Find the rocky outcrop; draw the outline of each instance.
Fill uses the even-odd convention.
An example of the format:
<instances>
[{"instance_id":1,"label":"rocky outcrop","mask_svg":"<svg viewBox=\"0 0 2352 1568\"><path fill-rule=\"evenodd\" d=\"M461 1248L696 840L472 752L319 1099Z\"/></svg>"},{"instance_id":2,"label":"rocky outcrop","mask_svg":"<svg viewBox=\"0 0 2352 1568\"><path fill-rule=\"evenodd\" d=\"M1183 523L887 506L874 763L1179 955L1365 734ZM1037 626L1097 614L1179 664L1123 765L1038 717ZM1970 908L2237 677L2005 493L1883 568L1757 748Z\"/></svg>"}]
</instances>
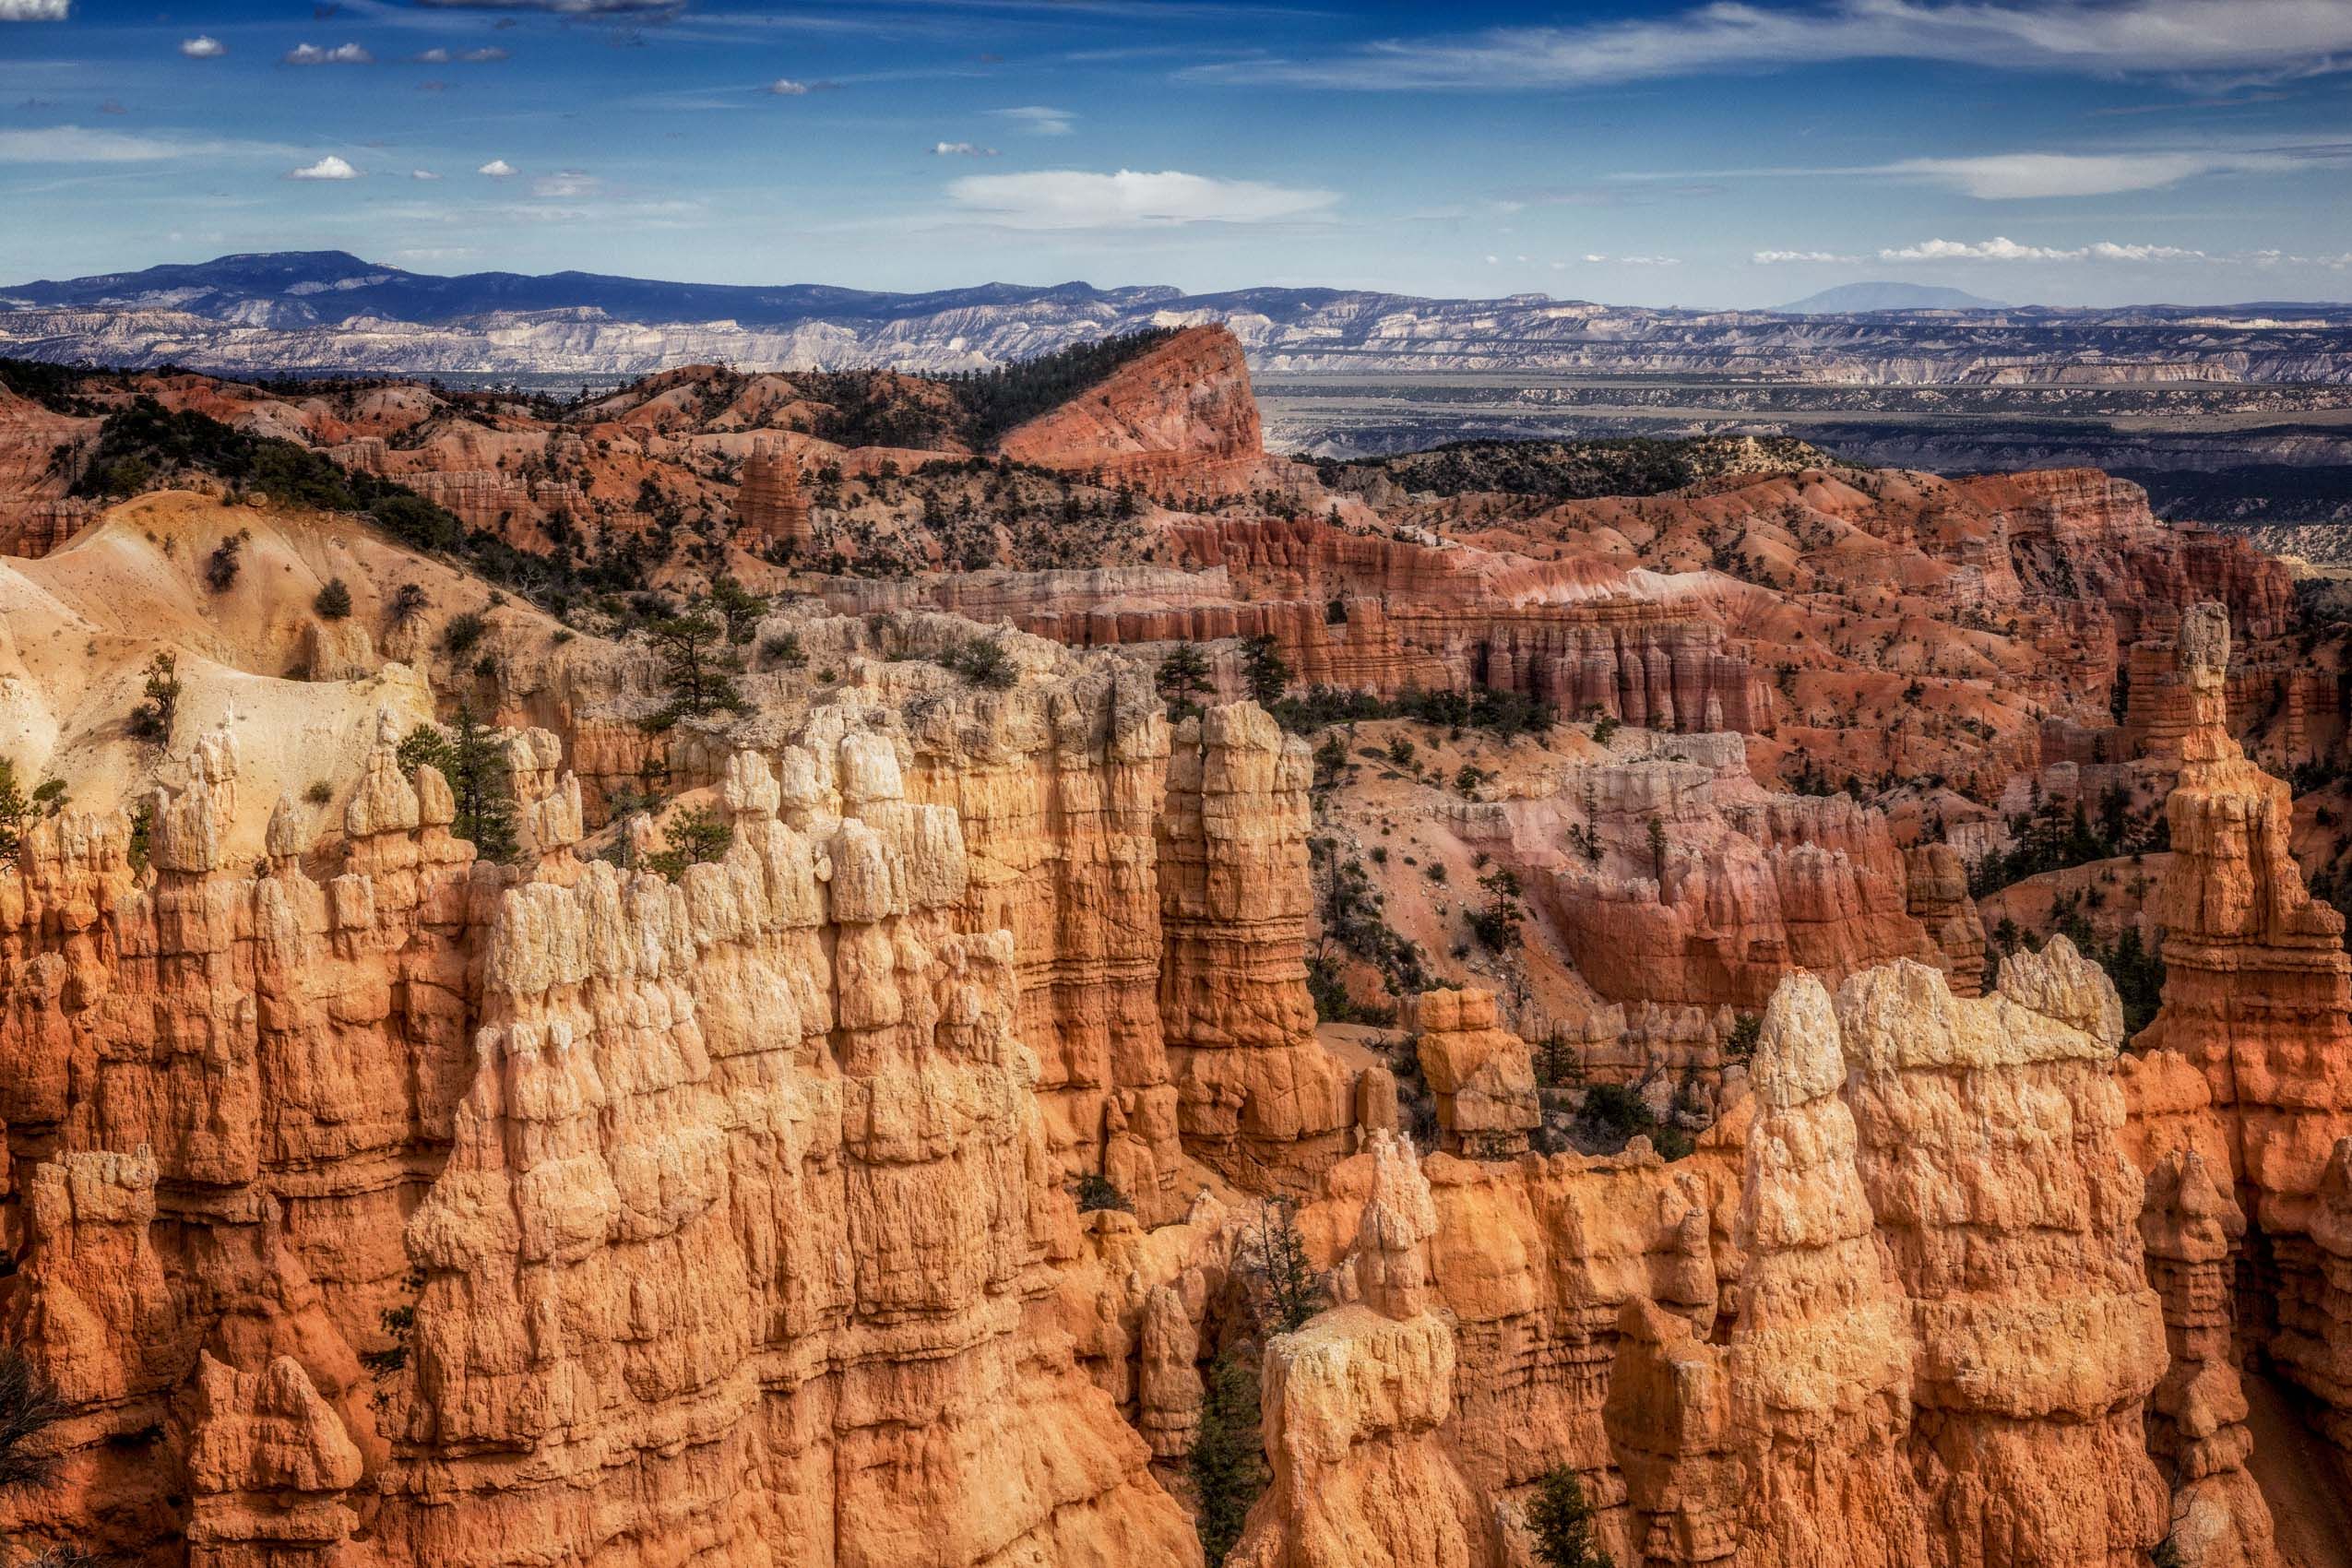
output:
<instances>
[{"instance_id":1,"label":"rocky outcrop","mask_svg":"<svg viewBox=\"0 0 2352 1568\"><path fill-rule=\"evenodd\" d=\"M998 451L1017 462L1072 471L1095 471L1157 494L1215 494L1238 488L1265 458L1262 429L1240 342L1221 327L1190 327L1122 362L1102 381L1064 404L1016 428L999 441Z\"/></svg>"},{"instance_id":2,"label":"rocky outcrop","mask_svg":"<svg viewBox=\"0 0 2352 1568\"><path fill-rule=\"evenodd\" d=\"M1431 1285L1429 1241L1438 1224L1435 1209L1409 1145L1382 1132L1368 1146L1371 1187L1359 1221L1353 1263L1356 1300L1269 1342L1263 1378L1265 1434L1273 1477L1228 1562L1247 1568L1470 1568L1493 1561L1493 1517L1479 1503L1439 1433L1454 1411L1455 1337Z\"/></svg>"},{"instance_id":3,"label":"rocky outcrop","mask_svg":"<svg viewBox=\"0 0 2352 1568\"><path fill-rule=\"evenodd\" d=\"M1170 763L1169 729L1157 698L1135 674L1103 671L1069 683L1033 683L972 706L940 701L910 716L909 797L953 809L963 828L968 871L963 908L971 929L1011 931L1018 967L1019 1035L1040 1063L1039 1090L1050 1147L1066 1170L1103 1172L1152 1225L1176 1218L1193 1196L1182 1180L1175 1090L1163 1039L1159 988L1164 952L1157 835Z\"/></svg>"},{"instance_id":4,"label":"rocky outcrop","mask_svg":"<svg viewBox=\"0 0 2352 1568\"><path fill-rule=\"evenodd\" d=\"M2280 1372L2318 1397L2338 1432L2352 1431L2343 1413L2352 1406L2330 1346L2352 1330L2329 1286L2328 1252L2315 1238L2326 1203L2321 1193L2337 1142L2352 1131L2352 964L2344 953L2342 916L2310 897L2290 849L2291 799L2287 786L2248 761L2224 721L2230 624L2221 606L2204 604L2183 616L2175 656L2191 712L2180 737L2180 778L2167 803L2173 853L2146 906L2160 931L2167 974L2157 1017L2133 1042L2142 1051L2176 1053L2205 1079L2207 1115L2218 1129L2222 1160L2249 1229L2239 1264L2240 1348L2262 1347ZM2173 1146L2151 1144L2150 1158ZM2175 1137L2195 1147L2193 1131Z\"/></svg>"},{"instance_id":5,"label":"rocky outcrop","mask_svg":"<svg viewBox=\"0 0 2352 1568\"><path fill-rule=\"evenodd\" d=\"M1926 1561L1930 1530L1917 1503L1905 1452L1913 1422L1913 1362L1906 1302L1879 1239L1859 1169L1859 1140L1853 1111L1842 1097L1847 1074L1832 998L1817 980L1800 975L1782 984L1765 1013L1752 1073L1758 1109L1747 1145L1736 1239L1743 1256L1740 1313L1727 1356L1735 1432L1749 1489L1736 1503L1736 1534L1749 1560L1763 1563L1894 1564Z\"/></svg>"},{"instance_id":6,"label":"rocky outcrop","mask_svg":"<svg viewBox=\"0 0 2352 1568\"><path fill-rule=\"evenodd\" d=\"M2272 1561L2273 1524L2268 1507L2246 1467L2254 1442L2247 1423L2248 1405L2232 1353L2231 1261L2245 1234L2245 1220L2222 1171L2220 1182L2195 1149L2175 1147L2163 1156L2147 1174L2146 1198L2140 1223L2149 1281L2162 1298L2170 1367L2148 1403L2149 1450L2174 1480L2170 1537L2183 1564L2256 1568Z\"/></svg>"},{"instance_id":7,"label":"rocky outcrop","mask_svg":"<svg viewBox=\"0 0 2352 1568\"><path fill-rule=\"evenodd\" d=\"M1303 956L1310 892L1306 873L1312 766L1307 746L1251 703L1186 719L1174 734L1165 807L1158 819L1158 867L1164 953L1158 995L1165 1046L1177 1087L1177 1122L1187 1150L1250 1191L1305 1194L1322 1171L1350 1152L1355 1076L1314 1039L1315 1008L1306 990Z\"/></svg>"},{"instance_id":8,"label":"rocky outcrop","mask_svg":"<svg viewBox=\"0 0 2352 1568\"><path fill-rule=\"evenodd\" d=\"M1476 1158L1506 1158L1526 1152L1529 1134L1542 1121L1529 1049L1517 1036L1498 1027L1494 996L1486 991L1426 991L1415 999L1412 1016L1420 1070L1435 1099L1438 1125L1445 1152Z\"/></svg>"},{"instance_id":9,"label":"rocky outcrop","mask_svg":"<svg viewBox=\"0 0 2352 1568\"><path fill-rule=\"evenodd\" d=\"M739 548L757 552L774 546L799 552L815 541L808 504L801 487L798 459L771 439L757 439L743 460L735 507L736 531L731 541Z\"/></svg>"},{"instance_id":10,"label":"rocky outcrop","mask_svg":"<svg viewBox=\"0 0 2352 1568\"><path fill-rule=\"evenodd\" d=\"M1935 946L1954 995L1976 997L1982 992L1987 940L1984 925L1970 892L1966 860L1948 843L1926 843L1905 849L1907 912L1925 929Z\"/></svg>"},{"instance_id":11,"label":"rocky outcrop","mask_svg":"<svg viewBox=\"0 0 2352 1568\"><path fill-rule=\"evenodd\" d=\"M1318 1487L1271 1491L1252 1523L1252 1538L1356 1540L1386 1562L1400 1514L1434 1537L1453 1519L1513 1518L1526 1485L1562 1464L1577 1471L1611 1550L1626 1563L2137 1564L2168 1531L2167 1486L2146 1449L2142 1425L2168 1369L2163 1307L2142 1265L2142 1180L2124 1156L2124 1101L2109 1068L2120 1025L2113 987L2062 940L2007 961L1995 995L1957 998L1938 968L1905 961L1851 976L1835 995L1806 974L1784 981L1766 1012L1747 1103L1682 1162L1666 1166L1640 1146L1616 1158L1429 1159L1431 1297L1454 1323L1450 1415L1403 1412L1378 1396L1381 1335L1353 1296L1296 1337L1351 1374L1325 1372L1314 1431L1352 1436L1319 1452ZM1369 1214L1384 1182L1377 1155L1339 1166L1301 1223L1322 1235L1350 1205ZM1478 1502L1465 1510L1447 1488L1400 1480L1387 1462L1434 1415L1437 1444ZM1345 1277L1360 1280L1378 1251L1360 1238ZM1269 1380L1298 1372L1277 1339Z\"/></svg>"},{"instance_id":12,"label":"rocky outcrop","mask_svg":"<svg viewBox=\"0 0 2352 1568\"><path fill-rule=\"evenodd\" d=\"M1077 1239L1034 1099L1035 1059L1017 1040L1010 937L959 931L968 862L952 812L906 802L893 740L821 728L778 776L746 756L722 780L735 847L676 884L575 859L579 794L567 778L525 804L529 874L481 868L447 834L449 791L429 769L403 778L386 742L348 806L346 871L322 886L303 873L303 837L282 810L265 875L233 876L220 863L225 780L209 766L154 807L152 885L133 885L121 825L67 815L41 826L0 895L6 948L8 1149L19 1165L27 1253L5 1305L11 1334L91 1418L65 1468L53 1515L122 1546L178 1538L220 1568L343 1559L363 1519L372 1561L452 1563L659 1561L684 1538L746 1562L814 1550L860 1562L1193 1560L1183 1515L1145 1471L1147 1451L1036 1312ZM194 1490L166 1499L144 1450L101 1440L160 1422Z\"/></svg>"},{"instance_id":13,"label":"rocky outcrop","mask_svg":"<svg viewBox=\"0 0 2352 1568\"><path fill-rule=\"evenodd\" d=\"M2040 952L2004 959L1998 992L1976 1003L1953 997L1939 970L1904 963L1849 979L1836 1004L1857 1135L1856 1169L1895 1282L1910 1305L1913 1419L1908 1460L1930 1530L1944 1561L2133 1565L2168 1532L2167 1488L2146 1454L2142 1408L2168 1366L2160 1308L2141 1260L2142 1179L2121 1152L2124 1100L2108 1067L2121 1036L2120 1003L2105 974L2060 937Z\"/></svg>"},{"instance_id":14,"label":"rocky outcrop","mask_svg":"<svg viewBox=\"0 0 2352 1568\"><path fill-rule=\"evenodd\" d=\"M1943 949L1909 909L1906 863L1882 814L1842 795L1818 798L1772 794L1753 781L1739 735L1673 736L1621 731L1607 757L1550 771L1541 781L1492 802L1452 806L1463 841L1517 870L1529 900L1594 993L1624 1008L1630 1037L1599 1043L1591 1063L1635 1076L1659 1063L1713 1071L1722 1065L1718 1048L1737 1013L1759 1014L1784 975L1801 968L1835 979L1897 957L1941 959Z\"/></svg>"}]
</instances>

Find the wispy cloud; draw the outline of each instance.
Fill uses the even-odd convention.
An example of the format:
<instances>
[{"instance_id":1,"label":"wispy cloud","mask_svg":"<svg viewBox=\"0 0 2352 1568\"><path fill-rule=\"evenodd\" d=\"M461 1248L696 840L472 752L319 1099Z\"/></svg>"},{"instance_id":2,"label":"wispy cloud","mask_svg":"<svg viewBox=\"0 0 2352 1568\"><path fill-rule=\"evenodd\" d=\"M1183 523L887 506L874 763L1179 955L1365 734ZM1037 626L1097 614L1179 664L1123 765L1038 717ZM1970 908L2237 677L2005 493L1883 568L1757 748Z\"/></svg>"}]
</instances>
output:
<instances>
[{"instance_id":1,"label":"wispy cloud","mask_svg":"<svg viewBox=\"0 0 2352 1568\"><path fill-rule=\"evenodd\" d=\"M999 155L996 148L964 141L950 142L943 140L935 143L931 149L932 155L942 157L993 157Z\"/></svg>"},{"instance_id":2,"label":"wispy cloud","mask_svg":"<svg viewBox=\"0 0 2352 1568\"><path fill-rule=\"evenodd\" d=\"M212 36L200 34L182 41L178 46L179 53L184 57L200 60L219 58L228 53L227 47Z\"/></svg>"},{"instance_id":3,"label":"wispy cloud","mask_svg":"<svg viewBox=\"0 0 2352 1568\"><path fill-rule=\"evenodd\" d=\"M2293 173L2322 166L2352 164L2352 141L2337 140L2193 148L2153 148L2080 152L2025 151L1950 158L1920 157L1867 165L1754 167L1698 172L1645 172L1609 175L1612 183L1652 186L1701 180L1885 178L1938 184L1978 199L1998 200L2081 197L2158 189L2215 174L2250 175Z\"/></svg>"},{"instance_id":4,"label":"wispy cloud","mask_svg":"<svg viewBox=\"0 0 2352 1568\"><path fill-rule=\"evenodd\" d=\"M2336 0L1835 0L1823 6L1776 7L1723 0L1674 15L1565 26L1510 27L1434 38L1385 40L1316 55L1204 65L1184 73L1195 78L1360 89L1493 89L1572 88L1728 71L1752 71L1859 59L1914 59L2024 70L2061 70L2090 75L2157 74L2287 77L2352 68L2352 8Z\"/></svg>"},{"instance_id":5,"label":"wispy cloud","mask_svg":"<svg viewBox=\"0 0 2352 1568\"><path fill-rule=\"evenodd\" d=\"M1818 250L1764 250L1752 253L1752 261L1759 265L1835 263L1858 263L1863 260L1861 256Z\"/></svg>"},{"instance_id":6,"label":"wispy cloud","mask_svg":"<svg viewBox=\"0 0 2352 1568\"><path fill-rule=\"evenodd\" d=\"M794 79L779 77L768 85L765 90L770 95L795 97L807 95L811 89L808 84Z\"/></svg>"},{"instance_id":7,"label":"wispy cloud","mask_svg":"<svg viewBox=\"0 0 2352 1568\"><path fill-rule=\"evenodd\" d=\"M410 177L412 181L423 182L437 181L442 177L433 171L419 168L411 170Z\"/></svg>"},{"instance_id":8,"label":"wispy cloud","mask_svg":"<svg viewBox=\"0 0 2352 1568\"><path fill-rule=\"evenodd\" d=\"M1924 178L1981 199L2028 199L2085 196L2157 189L2205 175L2283 172L2308 166L2312 159L2283 151L2149 151L2086 154L2025 153L1949 159L1916 158L1883 166L1872 172Z\"/></svg>"},{"instance_id":9,"label":"wispy cloud","mask_svg":"<svg viewBox=\"0 0 2352 1568\"><path fill-rule=\"evenodd\" d=\"M282 58L282 63L294 65L360 65L373 64L374 56L365 47L356 42L348 42L329 48L317 46L305 42L290 50Z\"/></svg>"},{"instance_id":10,"label":"wispy cloud","mask_svg":"<svg viewBox=\"0 0 2352 1568\"><path fill-rule=\"evenodd\" d=\"M992 111L993 116L1012 122L1019 128L1031 134L1045 136L1066 136L1074 132L1076 116L1072 112L1042 105L1027 105Z\"/></svg>"},{"instance_id":11,"label":"wispy cloud","mask_svg":"<svg viewBox=\"0 0 2352 1568\"><path fill-rule=\"evenodd\" d=\"M236 155L286 156L297 149L275 144L210 137L183 138L156 135L139 135L66 125L39 129L0 130L0 163L137 163Z\"/></svg>"},{"instance_id":12,"label":"wispy cloud","mask_svg":"<svg viewBox=\"0 0 2352 1568\"><path fill-rule=\"evenodd\" d=\"M311 164L289 171L283 178L297 181L350 181L361 177L361 172L341 157L330 154Z\"/></svg>"},{"instance_id":13,"label":"wispy cloud","mask_svg":"<svg viewBox=\"0 0 2352 1568\"><path fill-rule=\"evenodd\" d=\"M1876 259L1887 262L1943 261L2064 262L2090 261L2132 262L2196 261L2211 259L2204 251L2169 245L2097 242L2076 247L2055 247L2029 244L1998 236L1989 240L1970 242L1933 239L1911 245L1881 249Z\"/></svg>"},{"instance_id":14,"label":"wispy cloud","mask_svg":"<svg viewBox=\"0 0 2352 1568\"><path fill-rule=\"evenodd\" d=\"M601 189L601 182L595 176L580 170L567 169L535 180L532 184L533 194L542 197L563 199L575 199L591 195Z\"/></svg>"},{"instance_id":15,"label":"wispy cloud","mask_svg":"<svg viewBox=\"0 0 2352 1568\"><path fill-rule=\"evenodd\" d=\"M1325 211L1337 202L1336 193L1240 180L1229 180L1172 171L1151 172L1123 170L1111 173L1064 170L1014 174L966 176L948 186L950 199L968 213L1007 227L1038 230L1127 229L1206 223L1254 224L1309 219Z\"/></svg>"}]
</instances>

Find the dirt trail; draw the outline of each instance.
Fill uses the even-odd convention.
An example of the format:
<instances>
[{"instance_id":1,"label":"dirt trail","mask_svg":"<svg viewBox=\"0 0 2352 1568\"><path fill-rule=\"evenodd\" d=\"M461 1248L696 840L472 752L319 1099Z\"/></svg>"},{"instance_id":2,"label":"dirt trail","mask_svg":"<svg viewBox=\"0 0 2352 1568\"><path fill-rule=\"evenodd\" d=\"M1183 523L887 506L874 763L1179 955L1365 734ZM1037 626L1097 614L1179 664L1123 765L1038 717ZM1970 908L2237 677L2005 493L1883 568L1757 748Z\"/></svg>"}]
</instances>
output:
<instances>
[{"instance_id":1,"label":"dirt trail","mask_svg":"<svg viewBox=\"0 0 2352 1568\"><path fill-rule=\"evenodd\" d=\"M2265 1378L2250 1372L2244 1380L2254 1443L2249 1467L2273 1514L2281 1568L2352 1568L2352 1480L2342 1461L2323 1440L2305 1428L2284 1392Z\"/></svg>"}]
</instances>

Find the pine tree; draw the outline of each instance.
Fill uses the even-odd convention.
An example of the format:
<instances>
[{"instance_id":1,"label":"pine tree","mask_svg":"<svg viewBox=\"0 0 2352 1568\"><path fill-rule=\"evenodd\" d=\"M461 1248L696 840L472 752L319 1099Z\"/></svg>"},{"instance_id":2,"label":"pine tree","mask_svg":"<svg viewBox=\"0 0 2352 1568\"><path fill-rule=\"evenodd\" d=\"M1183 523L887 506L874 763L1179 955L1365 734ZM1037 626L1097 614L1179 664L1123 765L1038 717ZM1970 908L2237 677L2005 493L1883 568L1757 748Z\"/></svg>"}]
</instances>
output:
<instances>
[{"instance_id":1,"label":"pine tree","mask_svg":"<svg viewBox=\"0 0 2352 1568\"><path fill-rule=\"evenodd\" d=\"M664 680L671 692L671 701L648 722L647 728L658 731L670 728L683 718L700 718L721 709L740 711L746 705L733 679L742 669L742 659L725 647L721 621L697 610L655 622L648 631L662 660Z\"/></svg>"},{"instance_id":2,"label":"pine tree","mask_svg":"<svg viewBox=\"0 0 2352 1568\"><path fill-rule=\"evenodd\" d=\"M1537 1494L1526 1506L1525 1522L1534 1540L1537 1560L1547 1568L1614 1568L1613 1557L1594 1539L1593 1512L1576 1471L1563 1465L1552 1468L1538 1479Z\"/></svg>"},{"instance_id":3,"label":"pine tree","mask_svg":"<svg viewBox=\"0 0 2352 1568\"><path fill-rule=\"evenodd\" d=\"M1265 1487L1268 1478L1261 1449L1259 1398L1253 1370L1229 1347L1212 1362L1205 1379L1204 1402L1186 1467L1194 1491L1195 1522L1208 1568L1219 1568L1240 1538L1250 1506Z\"/></svg>"},{"instance_id":4,"label":"pine tree","mask_svg":"<svg viewBox=\"0 0 2352 1568\"><path fill-rule=\"evenodd\" d=\"M1169 707L1171 719L1200 709L1197 698L1215 690L1208 661L1194 643L1182 642L1164 658L1156 673L1156 689Z\"/></svg>"},{"instance_id":5,"label":"pine tree","mask_svg":"<svg viewBox=\"0 0 2352 1568\"><path fill-rule=\"evenodd\" d=\"M314 601L315 612L324 620L338 621L348 617L351 613L352 602L348 585L338 576L331 579L320 589Z\"/></svg>"},{"instance_id":6,"label":"pine tree","mask_svg":"<svg viewBox=\"0 0 2352 1568\"><path fill-rule=\"evenodd\" d=\"M1254 1299L1253 1303L1265 1333L1293 1333L1313 1318L1323 1303L1323 1288L1306 1253L1304 1240L1296 1224L1295 1207L1288 1199L1275 1198L1263 1207L1247 1242L1250 1251L1246 1265Z\"/></svg>"},{"instance_id":7,"label":"pine tree","mask_svg":"<svg viewBox=\"0 0 2352 1568\"><path fill-rule=\"evenodd\" d=\"M456 808L452 834L473 843L482 859L503 861L512 859L518 849L516 805L509 787L505 749L495 731L480 723L468 704L461 703L450 731L445 734L434 726L421 725L401 741L395 756L404 771L429 765L441 774L452 791Z\"/></svg>"},{"instance_id":8,"label":"pine tree","mask_svg":"<svg viewBox=\"0 0 2352 1568\"><path fill-rule=\"evenodd\" d=\"M502 861L511 859L518 849L515 805L508 786L504 748L494 732L480 723L468 704L459 705L448 752L450 766L447 776L457 808L453 832L473 842L482 858Z\"/></svg>"},{"instance_id":9,"label":"pine tree","mask_svg":"<svg viewBox=\"0 0 2352 1568\"><path fill-rule=\"evenodd\" d=\"M143 695L146 700L134 711L129 724L133 733L139 738L168 745L172 735L177 704L184 688L176 674L176 658L169 652L157 652L149 661Z\"/></svg>"},{"instance_id":10,"label":"pine tree","mask_svg":"<svg viewBox=\"0 0 2352 1568\"><path fill-rule=\"evenodd\" d=\"M1287 662L1280 655L1271 636L1261 633L1245 640L1242 651L1245 680L1253 698L1262 707L1269 707L1282 696L1289 687L1292 673Z\"/></svg>"}]
</instances>

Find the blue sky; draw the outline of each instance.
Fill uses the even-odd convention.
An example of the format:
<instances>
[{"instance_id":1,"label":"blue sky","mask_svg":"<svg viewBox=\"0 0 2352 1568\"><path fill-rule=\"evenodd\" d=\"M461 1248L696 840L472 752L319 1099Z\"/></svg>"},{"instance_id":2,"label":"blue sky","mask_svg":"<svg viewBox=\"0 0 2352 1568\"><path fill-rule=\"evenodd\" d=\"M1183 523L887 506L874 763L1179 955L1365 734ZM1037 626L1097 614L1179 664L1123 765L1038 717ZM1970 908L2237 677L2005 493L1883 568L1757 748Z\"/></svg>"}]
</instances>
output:
<instances>
[{"instance_id":1,"label":"blue sky","mask_svg":"<svg viewBox=\"0 0 2352 1568\"><path fill-rule=\"evenodd\" d=\"M1624 303L1764 305L1865 277L1947 284L2004 301L2077 303L2352 298L2352 0L1824 0L1823 4L1507 6L1253 4L1188 0L897 0L763 7L730 0L346 0L143 6L106 0L0 1L0 281L101 272L240 251L334 247L419 271L585 269L697 280L926 289L983 281L1361 286L1450 296L1535 292Z\"/></svg>"}]
</instances>

